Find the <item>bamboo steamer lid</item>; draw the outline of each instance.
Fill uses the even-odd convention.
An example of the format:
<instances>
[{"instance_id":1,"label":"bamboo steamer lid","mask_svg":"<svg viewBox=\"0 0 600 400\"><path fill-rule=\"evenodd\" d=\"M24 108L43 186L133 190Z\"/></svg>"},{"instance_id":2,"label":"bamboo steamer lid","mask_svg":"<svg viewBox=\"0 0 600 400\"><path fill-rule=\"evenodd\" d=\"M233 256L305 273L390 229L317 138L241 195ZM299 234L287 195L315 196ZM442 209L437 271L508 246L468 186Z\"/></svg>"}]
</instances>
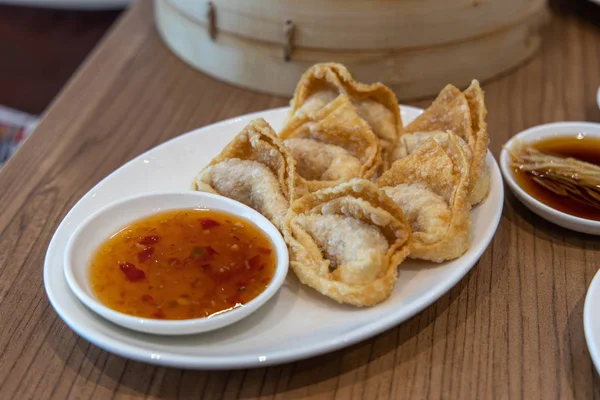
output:
<instances>
[{"instance_id":1,"label":"bamboo steamer lid","mask_svg":"<svg viewBox=\"0 0 600 400\"><path fill-rule=\"evenodd\" d=\"M536 51L541 41L540 29L547 15L544 0L383 0L375 2L362 0L155 0L156 25L161 36L174 53L192 66L210 75L233 84L260 91L287 96L292 95L300 75L313 63L333 61L345 64L357 79L366 82L381 81L390 87L401 100L434 95L447 83L465 87L473 79L485 80L521 63Z\"/></svg>"}]
</instances>

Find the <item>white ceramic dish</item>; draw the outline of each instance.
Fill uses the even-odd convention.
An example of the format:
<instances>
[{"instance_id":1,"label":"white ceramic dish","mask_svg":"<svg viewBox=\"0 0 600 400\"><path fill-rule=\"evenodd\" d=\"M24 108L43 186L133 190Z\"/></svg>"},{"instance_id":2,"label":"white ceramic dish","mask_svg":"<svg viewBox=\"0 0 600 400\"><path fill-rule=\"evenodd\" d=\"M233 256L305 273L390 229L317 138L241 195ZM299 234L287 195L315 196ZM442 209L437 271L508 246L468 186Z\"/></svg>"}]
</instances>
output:
<instances>
[{"instance_id":1,"label":"white ceramic dish","mask_svg":"<svg viewBox=\"0 0 600 400\"><path fill-rule=\"evenodd\" d=\"M289 259L287 248L282 236L274 225L258 212L241 203L218 195L189 191L183 192L169 192L135 196L112 203L91 215L75 230L66 247L64 263L64 270L67 283L79 300L99 315L114 323L136 331L164 335L184 335L212 331L234 323L250 315L263 305L279 290L287 275ZM251 222L259 228L270 238L275 250L277 262L274 276L265 290L254 299L243 306L210 317L185 320L161 320L135 317L115 311L105 306L95 297L89 283L89 263L98 246L116 232L135 220L163 211L178 209L207 209L223 211L234 215Z\"/></svg>"},{"instance_id":2,"label":"white ceramic dish","mask_svg":"<svg viewBox=\"0 0 600 400\"><path fill-rule=\"evenodd\" d=\"M533 141L554 136L563 136L571 134L585 133L587 135L593 137L600 137L600 124L585 122L560 122L536 126L521 132L509 140L502 151L500 157L501 170L508 185L517 198L530 210L543 218L560 226L565 228L584 233L600 235L600 222L577 217L564 213L546 205L536 199L524 191L516 182L510 167L510 158L506 148L510 148L514 140Z\"/></svg>"},{"instance_id":3,"label":"white ceramic dish","mask_svg":"<svg viewBox=\"0 0 600 400\"><path fill-rule=\"evenodd\" d=\"M600 269L594 277L588 289L585 300L584 309L584 331L590 355L598 373L600 374Z\"/></svg>"},{"instance_id":4,"label":"white ceramic dish","mask_svg":"<svg viewBox=\"0 0 600 400\"><path fill-rule=\"evenodd\" d=\"M75 332L103 349L131 359L173 367L209 369L229 369L264 366L288 362L332 351L371 337L401 323L430 305L455 285L476 263L493 238L501 215L504 197L501 173L490 153L486 161L491 170L491 191L487 198L471 212L473 223L471 248L460 259L440 264L409 261L402 264L395 289L388 300L374 307L360 309L335 303L299 283L293 274L289 274L281 289L271 300L248 318L214 332L178 337L157 336L134 332L108 322L85 307L69 289L63 274L63 257L68 240L77 225L91 213L108 204L123 197L147 192L181 190L189 187L194 176L203 167L253 118L263 117L277 130L281 128L289 108L279 108L235 118L196 130L165 143L136 158L114 172L85 195L70 211L57 229L48 249L44 269L45 288L52 305L60 316ZM420 114L421 110L402 106L402 119L407 123Z\"/></svg>"}]
</instances>

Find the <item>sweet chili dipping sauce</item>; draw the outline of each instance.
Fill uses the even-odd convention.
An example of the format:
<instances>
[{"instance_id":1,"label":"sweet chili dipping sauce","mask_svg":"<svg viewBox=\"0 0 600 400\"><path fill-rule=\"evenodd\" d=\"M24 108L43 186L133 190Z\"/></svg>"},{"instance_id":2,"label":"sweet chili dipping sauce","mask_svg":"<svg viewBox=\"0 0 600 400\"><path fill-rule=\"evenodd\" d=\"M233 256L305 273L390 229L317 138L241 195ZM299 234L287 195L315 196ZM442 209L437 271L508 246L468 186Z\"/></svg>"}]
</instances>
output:
<instances>
[{"instance_id":1,"label":"sweet chili dipping sauce","mask_svg":"<svg viewBox=\"0 0 600 400\"><path fill-rule=\"evenodd\" d=\"M273 277L276 263L275 251L269 237L251 222L223 212L208 210L175 210L153 215L137 221L117 232L98 248L91 261L91 286L97 298L107 307L126 314L146 318L177 320L207 317L243 305L264 291Z\"/></svg>"}]
</instances>

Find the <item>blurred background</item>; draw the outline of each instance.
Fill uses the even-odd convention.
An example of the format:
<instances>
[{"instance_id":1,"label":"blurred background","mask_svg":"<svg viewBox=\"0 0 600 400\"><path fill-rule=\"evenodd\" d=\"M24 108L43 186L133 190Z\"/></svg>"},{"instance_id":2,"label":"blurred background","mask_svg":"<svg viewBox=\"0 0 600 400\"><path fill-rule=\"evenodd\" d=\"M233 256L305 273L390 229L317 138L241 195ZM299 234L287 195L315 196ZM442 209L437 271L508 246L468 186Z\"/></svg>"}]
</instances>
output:
<instances>
[{"instance_id":1,"label":"blurred background","mask_svg":"<svg viewBox=\"0 0 600 400\"><path fill-rule=\"evenodd\" d=\"M33 130L38 118L48 106L131 0L0 0L0 167L16 148Z\"/></svg>"},{"instance_id":2,"label":"blurred background","mask_svg":"<svg viewBox=\"0 0 600 400\"><path fill-rule=\"evenodd\" d=\"M14 150L34 130L36 121L60 91L94 47L132 0L0 0L0 166ZM594 24L600 26L600 0L549 0L552 17L567 15L590 20Z\"/></svg>"}]
</instances>

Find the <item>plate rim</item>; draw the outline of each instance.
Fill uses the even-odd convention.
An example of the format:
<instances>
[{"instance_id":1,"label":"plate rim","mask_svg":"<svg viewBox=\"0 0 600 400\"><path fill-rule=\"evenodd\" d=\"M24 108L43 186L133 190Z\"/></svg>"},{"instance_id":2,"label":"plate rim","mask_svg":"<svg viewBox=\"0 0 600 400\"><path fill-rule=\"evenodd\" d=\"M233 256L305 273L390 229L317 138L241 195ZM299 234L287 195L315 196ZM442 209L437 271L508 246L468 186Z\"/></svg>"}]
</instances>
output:
<instances>
[{"instance_id":1,"label":"plate rim","mask_svg":"<svg viewBox=\"0 0 600 400\"><path fill-rule=\"evenodd\" d=\"M155 357L146 355L147 349L111 338L102 341L92 337L93 333L80 326L62 309L49 286L51 265L49 254L56 247L57 233L73 211L88 194L100 187L118 171L140 160L159 147L171 145L189 135L194 135L202 131L236 123L243 119L259 118L268 112L276 113L289 110L289 105L246 114L211 123L177 136L147 150L128 161L108 175L95 185L74 204L57 227L48 246L44 260L43 274L44 288L51 305L64 323L78 335L104 350L128 359L151 364L177 368L214 370L256 368L282 364L309 358L338 350L373 337L398 325L424 310L449 291L468 274L478 262L482 255L489 246L494 237L503 213L504 199L504 190L502 176L499 165L489 150L486 155L486 163L489 167L493 181L498 180L499 184L496 188L498 192L499 206L495 211L494 219L490 221L492 227L482 239L483 244L471 257L473 261L470 266L459 271L457 275L441 283L437 290L422 295L418 305L404 313L392 314L385 319L378 321L376 325L370 324L354 330L345 340L331 341L322 341L308 348L304 347L302 351L281 351L262 360L252 356L240 356L234 357L166 355ZM400 109L404 109L416 113L422 113L422 109L410 106L399 105Z\"/></svg>"}]
</instances>

